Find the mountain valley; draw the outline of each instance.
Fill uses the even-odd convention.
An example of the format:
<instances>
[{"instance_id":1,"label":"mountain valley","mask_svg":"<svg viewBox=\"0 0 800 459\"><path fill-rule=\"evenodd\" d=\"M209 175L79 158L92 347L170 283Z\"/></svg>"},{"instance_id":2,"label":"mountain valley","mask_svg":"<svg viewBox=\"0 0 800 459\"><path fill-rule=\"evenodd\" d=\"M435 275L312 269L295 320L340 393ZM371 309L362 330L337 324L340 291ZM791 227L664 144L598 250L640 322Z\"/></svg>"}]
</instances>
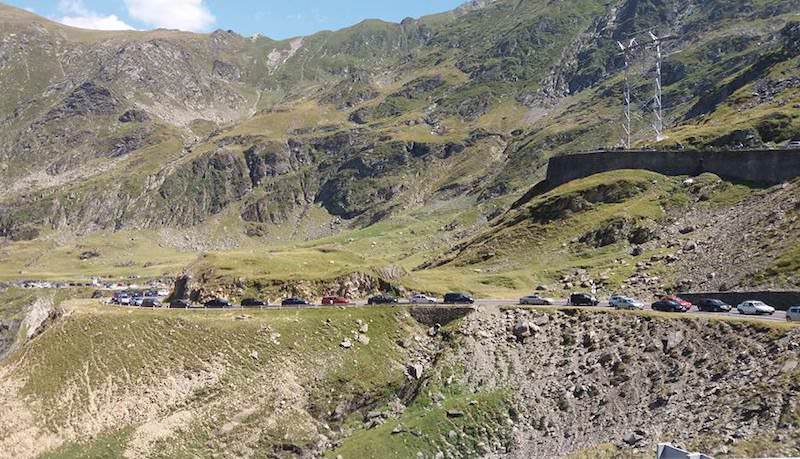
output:
<instances>
[{"instance_id":1,"label":"mountain valley","mask_svg":"<svg viewBox=\"0 0 800 459\"><path fill-rule=\"evenodd\" d=\"M593 150L613 155L625 146L623 99L627 83L632 95L631 144L638 152L787 152L800 134L800 0L474 0L453 11L394 23L369 19L345 29L282 40L224 30L203 34L175 30L103 31L72 28L0 2L0 285L0 401L0 449L16 457L572 457L650 457L659 440L727 457L799 455L798 330L791 324L725 317L514 306L455 308L398 307L203 311L144 310L101 305L113 288L156 285L199 305L213 299L261 298L273 304L291 296L313 299L332 295L361 300L383 291L401 297L463 291L481 299L510 299L535 292L559 299L584 290L604 297L620 292L648 300L680 292L795 291L800 288L800 178L770 182L741 180L701 170L688 175L622 167L545 188L549 159ZM664 134L654 135L654 69L659 68ZM656 61L648 32L663 38L663 60ZM635 50L626 68L625 44ZM761 167L742 160L741 169Z\"/></svg>"}]
</instances>

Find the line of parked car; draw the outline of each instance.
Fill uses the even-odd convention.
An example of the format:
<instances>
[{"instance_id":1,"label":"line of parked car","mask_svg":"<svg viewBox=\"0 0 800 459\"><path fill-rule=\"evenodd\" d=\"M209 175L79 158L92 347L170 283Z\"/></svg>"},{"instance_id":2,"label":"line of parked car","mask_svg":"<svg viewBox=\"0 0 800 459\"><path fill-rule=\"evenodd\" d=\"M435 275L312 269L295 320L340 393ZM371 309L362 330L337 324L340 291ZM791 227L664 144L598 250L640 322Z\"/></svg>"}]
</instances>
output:
<instances>
[{"instance_id":1,"label":"line of parked car","mask_svg":"<svg viewBox=\"0 0 800 459\"><path fill-rule=\"evenodd\" d=\"M421 294L414 294L407 299L408 304L475 304L474 298L466 293L454 293L445 294L441 301L437 298ZM168 307L181 309L196 308L223 309L235 307L230 301L222 298L216 298L201 304L196 304L186 299L176 299L169 302ZM384 305L399 304L402 300L389 294L382 293L371 297L366 301L370 305ZM320 305L352 305L353 301L343 296L325 296L320 301ZM239 305L244 308L256 308L273 306L267 301L254 298L244 298ZM281 300L280 306L307 306L315 304L304 298L297 297L291 297ZM111 301L116 304L149 307L161 307L160 303L157 305L126 301Z\"/></svg>"},{"instance_id":2,"label":"line of parked car","mask_svg":"<svg viewBox=\"0 0 800 459\"><path fill-rule=\"evenodd\" d=\"M655 302L651 305L652 309L657 311L674 312L687 312L696 307L699 312L726 313L733 311L733 306L721 300L712 298L703 298L699 300L694 304L684 299L674 296L667 296ZM737 312L743 315L771 315L775 313L776 309L759 300L747 300L736 306Z\"/></svg>"},{"instance_id":3,"label":"line of parked car","mask_svg":"<svg viewBox=\"0 0 800 459\"><path fill-rule=\"evenodd\" d=\"M117 305L155 308L164 307L184 309L200 307L212 309L222 309L235 307L230 301L222 298L216 298L201 304L195 304L185 299L176 299L163 306L158 297L158 292L153 290L123 291L114 293L110 302ZM727 313L733 310L732 306L718 299L704 298L699 300L694 304L675 295L661 297L650 305L652 310L667 312L687 312L696 307L699 312L716 312ZM419 293L410 296L406 301L410 304L475 304L475 299L467 293L453 292L444 295L441 301L434 297ZM773 315L775 308L757 300L747 300L736 306L736 310L742 315ZM609 306L619 310L645 310L645 304L641 301L625 295L613 294L608 301ZM572 293L567 301L567 305L576 306L598 306L600 302L595 295L584 293ZM530 294L519 299L520 305L558 305L556 300L535 294ZM400 299L389 294L383 293L370 297L366 303L370 305L388 305L401 303ZM351 300L343 296L326 296L321 299L321 305L347 305L354 304ZM273 306L267 301L255 298L244 298L239 305L244 308L256 308ZM281 306L306 306L313 304L305 298L290 297L281 300ZM786 315L786 321L800 321L800 306L795 306L788 309Z\"/></svg>"},{"instance_id":4,"label":"line of parked car","mask_svg":"<svg viewBox=\"0 0 800 459\"><path fill-rule=\"evenodd\" d=\"M734 310L732 306L718 299L710 298L702 298L695 304L675 295L665 296L651 304L651 309L656 311L671 312L687 312L696 306L699 312L730 312ZM776 309L758 300L747 300L736 306L736 310L742 315L773 315ZM645 304L641 301L628 296L614 294L608 299L609 306L619 310L641 310L645 308ZM583 293L572 293L567 304L573 306L596 306L601 303L594 295ZM532 294L520 298L519 305L553 305L557 303L554 299ZM790 308L787 312L787 321L795 321L800 320L800 306Z\"/></svg>"},{"instance_id":5,"label":"line of parked car","mask_svg":"<svg viewBox=\"0 0 800 459\"><path fill-rule=\"evenodd\" d=\"M146 290L144 291L124 291L116 292L112 295L111 302L113 304L128 306L147 307L163 307L158 296L158 292L154 290Z\"/></svg>"}]
</instances>

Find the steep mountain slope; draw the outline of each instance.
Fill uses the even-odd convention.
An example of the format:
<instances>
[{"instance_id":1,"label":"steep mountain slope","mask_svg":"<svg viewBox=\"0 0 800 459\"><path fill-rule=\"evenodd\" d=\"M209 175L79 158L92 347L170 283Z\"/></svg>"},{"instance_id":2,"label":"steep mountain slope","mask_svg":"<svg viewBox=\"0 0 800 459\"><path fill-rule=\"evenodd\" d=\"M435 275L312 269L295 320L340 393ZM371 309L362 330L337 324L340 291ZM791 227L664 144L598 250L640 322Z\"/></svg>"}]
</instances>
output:
<instances>
[{"instance_id":1,"label":"steep mountain slope","mask_svg":"<svg viewBox=\"0 0 800 459\"><path fill-rule=\"evenodd\" d=\"M191 209L163 223L160 198L171 199L160 183L214 164L226 169L228 165L187 154L187 149L218 157L222 148L245 160L240 152L260 147L261 137L274 123L291 122L265 140L323 144L332 160L308 165L322 175L334 175L350 161L349 152L374 144L395 154L407 147L392 141L435 143L434 149L469 141L480 128L499 136L504 154L475 174L486 178L465 187L451 178L443 185L486 200L528 187L548 155L615 142L618 133L608 125L617 117L607 108L618 103L620 57L613 50L617 39L651 28L680 34L680 39L667 45L665 100L676 123L683 117L675 140L717 144L726 140L697 135L696 121L704 116L704 130L724 115L726 96L757 83L769 94L736 115L748 126L758 117L759 141L783 141L797 130L795 117L770 106L791 104L792 79L774 77L794 66L796 28L780 29L781 22L797 5L791 1L743 2L732 5L622 1L603 5L591 0L566 2L486 2L451 14L393 24L369 21L344 30L279 42L260 37L249 39L221 30L205 36L168 31L112 33L83 31L61 26L8 7L3 7L4 58L0 78L11 91L3 106L2 139L3 176L15 184L5 193L7 206L35 216L26 223L73 230L91 225L103 228L196 224L253 194L244 184L208 208L201 194L187 197ZM297 206L322 201L330 214L349 220L368 210L373 215L358 224L386 217L386 182L341 178L334 182L313 179ZM80 189L118 218L87 218L86 205L67 203L52 187ZM37 217L35 208L63 209L64 218ZM349 210L346 195L360 196L364 210ZM714 67L705 62L711 49L720 54L714 60L728 63ZM119 217L131 206L144 218ZM229 139L228 130L260 137ZM417 169L389 160L391 168L406 171ZM331 103L336 111L315 120L316 112L327 112ZM365 125L370 134L365 139L355 124ZM251 175L234 165L233 176ZM295 186L283 192L298 197L300 189ZM5 234L20 233L6 222ZM330 135L319 130L339 132L332 145ZM86 187L89 176L98 184ZM739 33L746 22L746 39ZM347 147L337 139L349 139Z\"/></svg>"},{"instance_id":2,"label":"steep mountain slope","mask_svg":"<svg viewBox=\"0 0 800 459\"><path fill-rule=\"evenodd\" d=\"M754 288L796 288L800 285L794 272L796 248L800 241L798 181L764 190L727 182L712 174L704 174L689 181L648 172L627 170L600 174L572 182L545 193L526 196L476 235L454 246L452 250L416 269L478 269L485 272L501 272L511 278L530 272L539 274L538 281L562 296L577 288L595 288L604 295L620 290L653 298L667 291L712 291Z\"/></svg>"},{"instance_id":3,"label":"steep mountain slope","mask_svg":"<svg viewBox=\"0 0 800 459\"><path fill-rule=\"evenodd\" d=\"M592 0L558 2L498 0L471 4L449 13L392 24L370 20L343 30L277 42L261 36L246 38L226 30L204 35L162 30L147 32L99 32L74 29L1 5L0 83L10 91L0 110L0 179L10 184L0 192L0 236L6 238L3 259L13 275L54 276L52 265L72 266L72 258L48 259L90 244L113 245L130 235L131 254L96 267L110 273L175 275L175 267L209 250L263 253L264 246L288 252L285 244L325 245L319 238L353 239L360 251L359 273L399 264L408 272L449 250L456 241L478 236L486 225L542 177L547 157L619 142L623 62L615 43L648 30L676 36L664 45L664 103L667 115L667 137L660 146L771 146L799 135L797 80L799 26L792 22L798 1L735 2ZM634 117L635 139L640 145L655 145L648 132L652 77L632 78L639 116ZM409 234L413 227L413 240L395 246L388 234L380 234L375 248L359 246L359 230L375 226ZM512 282L477 273L481 285L522 285L549 277L527 271ZM640 58L635 65L644 73L653 71L653 59ZM175 255L160 266L152 246ZM445 274L418 272L440 287ZM495 275L517 267L502 262L491 270ZM81 276L93 266L86 262L69 274ZM459 275L480 268L461 262ZM347 274L337 268L329 270L331 278Z\"/></svg>"}]
</instances>

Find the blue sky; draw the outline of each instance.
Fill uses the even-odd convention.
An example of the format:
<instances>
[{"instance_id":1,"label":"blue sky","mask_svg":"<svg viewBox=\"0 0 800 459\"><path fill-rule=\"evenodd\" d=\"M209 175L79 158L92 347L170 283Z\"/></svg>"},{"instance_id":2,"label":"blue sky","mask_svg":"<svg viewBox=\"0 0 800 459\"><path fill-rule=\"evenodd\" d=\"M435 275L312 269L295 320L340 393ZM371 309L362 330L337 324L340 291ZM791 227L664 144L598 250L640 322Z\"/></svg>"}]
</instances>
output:
<instances>
[{"instance_id":1,"label":"blue sky","mask_svg":"<svg viewBox=\"0 0 800 459\"><path fill-rule=\"evenodd\" d=\"M260 0L16 0L0 0L15 6L28 9L38 14L73 26L100 29L148 29L163 27L194 31L210 31L218 28L231 29L244 35L260 33L273 38L284 38L300 35L306 35L322 30L343 28L368 18L377 18L397 22L408 16L416 17L437 12L447 11L461 4L463 0Z\"/></svg>"}]
</instances>

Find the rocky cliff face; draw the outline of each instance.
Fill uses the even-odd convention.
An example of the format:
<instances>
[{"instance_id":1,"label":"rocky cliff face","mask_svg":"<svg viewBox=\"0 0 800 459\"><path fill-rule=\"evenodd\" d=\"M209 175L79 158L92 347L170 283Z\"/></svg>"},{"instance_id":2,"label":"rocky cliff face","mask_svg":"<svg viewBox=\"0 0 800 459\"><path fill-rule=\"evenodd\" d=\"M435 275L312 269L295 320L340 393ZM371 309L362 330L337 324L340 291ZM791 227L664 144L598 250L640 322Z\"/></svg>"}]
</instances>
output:
<instances>
[{"instance_id":1,"label":"rocky cliff face","mask_svg":"<svg viewBox=\"0 0 800 459\"><path fill-rule=\"evenodd\" d=\"M576 311L552 314L520 310L475 313L467 318L461 331L466 337L452 362L464 362L464 382L477 390L511 386L518 404L513 445L506 450L504 457L561 457L597 447L600 443L614 445L618 455L653 452L657 441L670 441L725 458L749 442L765 439L762 448L791 456L796 441L779 436L791 424L800 405L796 389L782 390L765 380L786 385L797 366L797 335L792 333L774 341L770 333L733 323L671 320L637 316L615 316ZM737 351L747 349L746 357Z\"/></svg>"}]
</instances>

